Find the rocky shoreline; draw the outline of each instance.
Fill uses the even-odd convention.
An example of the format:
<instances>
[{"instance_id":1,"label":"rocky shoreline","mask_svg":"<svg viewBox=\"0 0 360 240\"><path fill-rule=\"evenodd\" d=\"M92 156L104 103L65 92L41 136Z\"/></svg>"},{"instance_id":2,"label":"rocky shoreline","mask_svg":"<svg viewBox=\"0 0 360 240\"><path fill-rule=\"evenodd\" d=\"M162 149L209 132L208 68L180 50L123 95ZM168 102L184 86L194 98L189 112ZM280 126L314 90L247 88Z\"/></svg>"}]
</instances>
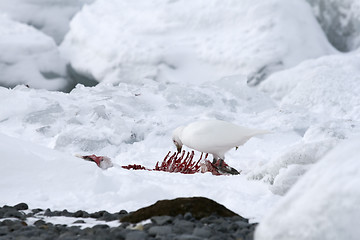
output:
<instances>
[{"instance_id":1,"label":"rocky shoreline","mask_svg":"<svg viewBox=\"0 0 360 240\"><path fill-rule=\"evenodd\" d=\"M81 210L74 212L70 212L66 210L58 211L53 211L49 209L29 209L26 203L21 203L14 206L6 206L0 207L0 240L6 240L17 239L21 240L30 239L47 239L51 240L56 239L62 240L89 239L109 240L116 239L132 240L163 239L192 240L209 239L214 240L219 239L236 239L249 240L253 239L253 234L257 224L250 224L248 220L237 215L230 217L219 216L217 212L200 218L195 217L198 213L189 211L184 214L178 214L175 216L164 215L160 216L152 216L147 220L136 223L132 223L121 220L128 218L132 213L122 210L116 213L110 213L106 211L101 211L90 213ZM67 224L58 223L50 220L55 218L67 220ZM96 222L91 225L88 224L89 220Z\"/></svg>"}]
</instances>

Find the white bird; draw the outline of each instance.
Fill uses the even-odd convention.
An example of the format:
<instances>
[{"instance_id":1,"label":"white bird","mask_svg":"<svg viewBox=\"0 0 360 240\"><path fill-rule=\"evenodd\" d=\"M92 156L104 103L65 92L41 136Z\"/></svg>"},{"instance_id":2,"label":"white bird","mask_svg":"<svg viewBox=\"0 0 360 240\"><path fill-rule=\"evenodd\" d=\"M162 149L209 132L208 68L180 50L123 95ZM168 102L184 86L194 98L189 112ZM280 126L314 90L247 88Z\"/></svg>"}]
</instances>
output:
<instances>
[{"instance_id":1,"label":"white bird","mask_svg":"<svg viewBox=\"0 0 360 240\"><path fill-rule=\"evenodd\" d=\"M258 135L270 133L268 130L255 129L239 126L228 122L219 120L204 120L191 123L189 125L176 128L173 133L172 139L179 153L181 150L183 145L200 152L212 154L215 162L220 159L222 163L225 158L225 153L231 149L243 145L252 137Z\"/></svg>"}]
</instances>

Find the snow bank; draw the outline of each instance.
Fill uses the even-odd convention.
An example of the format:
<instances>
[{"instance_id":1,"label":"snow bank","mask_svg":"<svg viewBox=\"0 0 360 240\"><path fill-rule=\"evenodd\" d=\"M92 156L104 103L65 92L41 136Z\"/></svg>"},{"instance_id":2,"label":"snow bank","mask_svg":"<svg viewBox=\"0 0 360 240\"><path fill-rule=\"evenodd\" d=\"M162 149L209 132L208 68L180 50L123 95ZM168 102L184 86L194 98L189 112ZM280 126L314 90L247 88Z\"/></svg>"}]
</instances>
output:
<instances>
[{"instance_id":1,"label":"snow bank","mask_svg":"<svg viewBox=\"0 0 360 240\"><path fill-rule=\"evenodd\" d=\"M357 0L307 0L312 6L315 14L326 34L329 40L335 47L341 51L350 51L355 49L360 46L360 31L359 27L360 23L360 2Z\"/></svg>"},{"instance_id":2,"label":"snow bank","mask_svg":"<svg viewBox=\"0 0 360 240\"><path fill-rule=\"evenodd\" d=\"M331 55L312 60L307 60L292 68L274 73L261 84L259 88L274 99L279 105L281 111L292 113L294 122L290 124L301 134L305 134L301 140L282 153L273 157L271 161L259 168L252 171L249 177L253 179L261 179L272 184L270 188L276 194L285 194L300 177L316 162L337 144L340 140L349 138L359 133L360 109L360 84L360 50L351 53Z\"/></svg>"},{"instance_id":3,"label":"snow bank","mask_svg":"<svg viewBox=\"0 0 360 240\"><path fill-rule=\"evenodd\" d=\"M65 209L75 211L80 209L92 212L106 209L111 212L117 212L122 209L133 211L145 206L150 205L161 199L170 199L178 197L204 196L215 200L232 210L256 221L267 211L268 206L274 203L278 199L267 191L266 185L253 181L247 181L244 176L228 177L215 177L210 174L201 174L189 175L173 173L142 171L134 171L126 170L117 166L104 171L99 168L93 163L72 156L68 154L46 148L30 142L10 137L0 133L0 141L1 163L0 174L1 178L0 185L1 205L7 204L12 205L22 201L28 203L30 208L48 208L60 210Z\"/></svg>"},{"instance_id":4,"label":"snow bank","mask_svg":"<svg viewBox=\"0 0 360 240\"><path fill-rule=\"evenodd\" d=\"M337 118L347 120L360 120L360 108L359 104L360 100L360 87L359 83L360 79L360 50L353 53L333 55L312 60L305 61L293 68L272 74L268 79L261 84L260 89L269 94L280 103L280 107L287 108L294 107L307 109L307 110L317 114L324 114L329 117Z\"/></svg>"},{"instance_id":5,"label":"snow bank","mask_svg":"<svg viewBox=\"0 0 360 240\"><path fill-rule=\"evenodd\" d=\"M251 82L255 84L264 79L271 72L293 66L306 59L318 57L335 51L329 44L311 11L310 5L302 1L292 0L236 1L232 0L222 1L215 0L177 1L157 0L142 2L137 2L122 0L100 0L89 6L85 6L72 20L69 33L60 47L76 72L102 82L112 83L127 82L141 82L145 78L174 82L201 82L217 79L223 76L237 74L248 75Z\"/></svg>"},{"instance_id":6,"label":"snow bank","mask_svg":"<svg viewBox=\"0 0 360 240\"><path fill-rule=\"evenodd\" d=\"M5 17L0 15L0 53L0 69L1 73L0 80L0 85L8 87L13 87L19 84L26 84L33 88L44 88L50 90L65 90L68 86L68 82L65 78L66 73L65 65L65 61L61 59L55 43L51 38L33 28L23 24L15 22Z\"/></svg>"},{"instance_id":7,"label":"snow bank","mask_svg":"<svg viewBox=\"0 0 360 240\"><path fill-rule=\"evenodd\" d=\"M85 4L93 2L95 0L50 0L52 1L44 0L2 0L0 3L0 12L6 13L11 19L30 25L48 35L52 37L58 45L62 41L69 28L69 22L75 14Z\"/></svg>"},{"instance_id":8,"label":"snow bank","mask_svg":"<svg viewBox=\"0 0 360 240\"><path fill-rule=\"evenodd\" d=\"M357 220L360 219L360 208L359 204L360 198L359 182L360 178L360 165L359 156L360 138L345 141L327 155L318 163L300 180L278 204L271 213L267 215L257 228L255 235L255 240L260 240L264 239L269 240L274 239L278 240L285 239L309 239L313 240L330 239L345 239L354 240L359 238L360 231Z\"/></svg>"}]
</instances>

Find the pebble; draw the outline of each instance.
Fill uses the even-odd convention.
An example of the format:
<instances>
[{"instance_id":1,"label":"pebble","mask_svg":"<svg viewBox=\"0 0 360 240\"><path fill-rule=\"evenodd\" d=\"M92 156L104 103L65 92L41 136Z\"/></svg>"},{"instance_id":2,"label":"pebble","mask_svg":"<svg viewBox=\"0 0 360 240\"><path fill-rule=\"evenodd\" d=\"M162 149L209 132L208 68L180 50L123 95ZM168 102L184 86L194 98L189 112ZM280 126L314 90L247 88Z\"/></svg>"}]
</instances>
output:
<instances>
[{"instance_id":1,"label":"pebble","mask_svg":"<svg viewBox=\"0 0 360 240\"><path fill-rule=\"evenodd\" d=\"M196 220L190 212L176 216L154 216L143 225L139 223L135 225L126 222L122 223L118 220L130 213L124 210L114 213L110 213L106 211L99 211L94 213L90 213L80 210L71 213L67 210L57 211L37 209L28 210L28 205L25 203L20 203L14 206L6 206L0 207L0 240L15 239L57 239L61 240L84 239L99 239L104 240L108 239L141 240L152 240L156 239L163 240L169 239L186 240L199 240L208 239L212 240L229 239L234 239L253 240L254 236L254 232L257 224L250 224L247 219L238 216L230 217L221 217L213 215ZM100 224L82 229L79 225L75 226L69 226L62 224L53 224L40 219L42 216L57 216L82 218L73 222L85 226L87 218L93 218L104 221ZM119 227L111 227L105 223L106 221L119 221ZM32 224L27 224L25 220L29 217L39 219ZM22 211L27 210L27 215Z\"/></svg>"}]
</instances>

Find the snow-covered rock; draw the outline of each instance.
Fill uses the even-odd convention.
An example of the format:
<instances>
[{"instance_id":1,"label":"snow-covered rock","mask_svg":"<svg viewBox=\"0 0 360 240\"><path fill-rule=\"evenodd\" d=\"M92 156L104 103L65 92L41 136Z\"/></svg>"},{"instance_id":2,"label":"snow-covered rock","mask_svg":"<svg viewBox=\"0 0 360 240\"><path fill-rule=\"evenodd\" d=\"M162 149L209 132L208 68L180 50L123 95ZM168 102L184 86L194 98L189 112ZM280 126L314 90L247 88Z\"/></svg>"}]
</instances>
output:
<instances>
[{"instance_id":1,"label":"snow-covered rock","mask_svg":"<svg viewBox=\"0 0 360 240\"><path fill-rule=\"evenodd\" d=\"M360 47L360 2L357 0L307 0L312 7L317 18L325 32L329 40L338 50L343 51L350 51Z\"/></svg>"},{"instance_id":2,"label":"snow-covered rock","mask_svg":"<svg viewBox=\"0 0 360 240\"><path fill-rule=\"evenodd\" d=\"M69 23L72 18L81 8L84 4L92 3L94 0L20 0L2 0L0 3L0 13L2 12L8 15L12 19L32 26L50 36L54 39L57 44L61 42L69 29Z\"/></svg>"},{"instance_id":3,"label":"snow-covered rock","mask_svg":"<svg viewBox=\"0 0 360 240\"><path fill-rule=\"evenodd\" d=\"M325 36L306 2L297 0L264 0L260 1L212 0L179 1L155 0L142 2L121 0L99 0L89 6L85 6L71 21L70 30L61 46L62 51L76 72L101 82L113 83L126 82L141 82L144 77L160 81L201 82L212 80L228 75L239 74L248 75L250 83L255 84L264 79L271 72L293 66L306 59L313 58L335 52Z\"/></svg>"},{"instance_id":4,"label":"snow-covered rock","mask_svg":"<svg viewBox=\"0 0 360 240\"><path fill-rule=\"evenodd\" d=\"M295 240L306 239L314 240L331 239L345 239L354 240L359 238L360 232L358 225L358 219L360 219L360 192L359 188L360 174L360 163L359 158L360 138L346 141L328 154L312 168L298 182L269 214L260 223L256 231L255 236L256 240L273 240L291 239Z\"/></svg>"},{"instance_id":5,"label":"snow-covered rock","mask_svg":"<svg viewBox=\"0 0 360 240\"><path fill-rule=\"evenodd\" d=\"M50 90L65 90L71 84L65 79L66 73L66 68L65 61L61 58L54 40L32 27L11 20L4 16L0 15L0 73L0 86L13 87L20 84L25 84L32 88L42 88Z\"/></svg>"},{"instance_id":6,"label":"snow-covered rock","mask_svg":"<svg viewBox=\"0 0 360 240\"><path fill-rule=\"evenodd\" d=\"M293 68L277 72L273 74L261 84L260 89L269 94L276 100L277 100L282 108L303 108L317 114L326 114L327 117L332 117L347 120L360 120L360 87L359 83L360 79L360 51L356 51L351 53L333 55L305 61Z\"/></svg>"}]
</instances>

